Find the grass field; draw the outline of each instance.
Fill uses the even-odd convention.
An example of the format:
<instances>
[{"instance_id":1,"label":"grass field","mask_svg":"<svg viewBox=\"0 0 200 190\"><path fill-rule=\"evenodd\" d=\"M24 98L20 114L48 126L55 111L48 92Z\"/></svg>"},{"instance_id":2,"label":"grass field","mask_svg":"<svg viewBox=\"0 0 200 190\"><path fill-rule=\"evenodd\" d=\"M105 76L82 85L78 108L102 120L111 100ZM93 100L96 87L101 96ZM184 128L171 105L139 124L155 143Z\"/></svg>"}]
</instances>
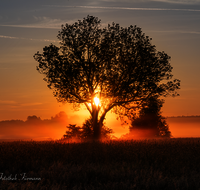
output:
<instances>
[{"instance_id":1,"label":"grass field","mask_svg":"<svg viewBox=\"0 0 200 190\"><path fill-rule=\"evenodd\" d=\"M0 190L6 190L10 189L21 190L25 189L30 190L35 190L40 189L49 190L72 189L76 190L81 189L107 190L116 189L122 190L129 189L140 190L144 189L161 190L167 189L171 190L175 189L179 190L190 189L200 189L200 139L196 138L192 139L172 139L165 140L149 140L113 141L98 143L99 142L75 143L45 142L0 142Z\"/></svg>"}]
</instances>

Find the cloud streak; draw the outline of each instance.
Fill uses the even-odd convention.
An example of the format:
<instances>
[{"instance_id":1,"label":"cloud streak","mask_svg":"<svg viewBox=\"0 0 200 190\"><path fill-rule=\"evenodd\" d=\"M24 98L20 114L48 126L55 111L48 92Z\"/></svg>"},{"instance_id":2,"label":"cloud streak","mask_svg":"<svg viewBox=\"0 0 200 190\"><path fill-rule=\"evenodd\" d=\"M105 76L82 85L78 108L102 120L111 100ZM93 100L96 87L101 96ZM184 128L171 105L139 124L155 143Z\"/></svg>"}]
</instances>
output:
<instances>
[{"instance_id":1,"label":"cloud streak","mask_svg":"<svg viewBox=\"0 0 200 190\"><path fill-rule=\"evenodd\" d=\"M180 11L195 12L200 12L200 10L196 9L181 9L165 8L141 8L125 7L113 7L97 6L61 6L53 5L53 7L60 7L75 8L80 8L95 9L106 9L121 10L126 10L141 11Z\"/></svg>"},{"instance_id":2,"label":"cloud streak","mask_svg":"<svg viewBox=\"0 0 200 190\"><path fill-rule=\"evenodd\" d=\"M154 31L148 31L151 32L164 33L173 33L186 34L193 34L200 35L200 31L182 31L176 30L166 31L168 30L164 31L158 31L152 30Z\"/></svg>"},{"instance_id":3,"label":"cloud streak","mask_svg":"<svg viewBox=\"0 0 200 190\"><path fill-rule=\"evenodd\" d=\"M189 4L200 3L200 0L151 0L157 2L173 3L185 4ZM149 0L124 0L124 2L149 2ZM107 2L121 2L121 0L102 0L100 1Z\"/></svg>"},{"instance_id":4,"label":"cloud streak","mask_svg":"<svg viewBox=\"0 0 200 190\"><path fill-rule=\"evenodd\" d=\"M198 0L154 0L152 1L159 2L169 3L176 4L193 4L200 3L200 1Z\"/></svg>"},{"instance_id":5,"label":"cloud streak","mask_svg":"<svg viewBox=\"0 0 200 190\"><path fill-rule=\"evenodd\" d=\"M13 27L30 28L40 28L45 29L43 28L50 29L60 29L62 24L63 24L64 21L60 20L61 19L57 19L46 17L38 17L34 16L34 23L32 24L26 24L10 25L0 25L1 26Z\"/></svg>"},{"instance_id":6,"label":"cloud streak","mask_svg":"<svg viewBox=\"0 0 200 190\"><path fill-rule=\"evenodd\" d=\"M4 105L11 106L20 107L35 106L41 105L44 104L40 102L26 103L19 103L15 101L11 100L0 100L0 105Z\"/></svg>"},{"instance_id":7,"label":"cloud streak","mask_svg":"<svg viewBox=\"0 0 200 190\"><path fill-rule=\"evenodd\" d=\"M38 41L52 42L56 43L54 42L58 42L58 40L43 39L39 39L27 38L16 37L10 36L0 35L0 38L9 39L14 39L23 40ZM17 27L21 27L18 25L0 25L0 26L4 26Z\"/></svg>"},{"instance_id":8,"label":"cloud streak","mask_svg":"<svg viewBox=\"0 0 200 190\"><path fill-rule=\"evenodd\" d=\"M0 35L0 38L11 39L20 39L16 37L7 36L3 35Z\"/></svg>"},{"instance_id":9,"label":"cloud streak","mask_svg":"<svg viewBox=\"0 0 200 190\"><path fill-rule=\"evenodd\" d=\"M0 104L7 104L12 105L18 103L16 101L8 100L0 100Z\"/></svg>"},{"instance_id":10,"label":"cloud streak","mask_svg":"<svg viewBox=\"0 0 200 190\"><path fill-rule=\"evenodd\" d=\"M0 25L0 26L9 27L28 28L39 29L61 29L61 26L67 22L60 19L56 19L47 17L38 17L34 16L34 23L30 24L23 24L13 25L15 24L7 25ZM0 38L14 38L16 37L12 37L0 35ZM78 20L68 20L68 23L73 23ZM47 41L46 39L45 41Z\"/></svg>"},{"instance_id":11,"label":"cloud streak","mask_svg":"<svg viewBox=\"0 0 200 190\"><path fill-rule=\"evenodd\" d=\"M51 25L39 23L38 24L26 25L27 24L23 25L0 25L1 26L12 27L27 28L31 28L46 29L60 29L62 24L64 23L58 25L56 22L54 25L52 23Z\"/></svg>"}]
</instances>

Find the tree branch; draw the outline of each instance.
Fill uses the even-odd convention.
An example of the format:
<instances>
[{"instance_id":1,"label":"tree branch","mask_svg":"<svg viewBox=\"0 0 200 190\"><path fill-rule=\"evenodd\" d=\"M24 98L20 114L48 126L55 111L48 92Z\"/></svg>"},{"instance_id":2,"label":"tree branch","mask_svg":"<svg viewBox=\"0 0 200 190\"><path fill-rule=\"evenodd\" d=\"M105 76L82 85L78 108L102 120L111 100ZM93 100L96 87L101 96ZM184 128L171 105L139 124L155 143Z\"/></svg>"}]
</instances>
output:
<instances>
[{"instance_id":1,"label":"tree branch","mask_svg":"<svg viewBox=\"0 0 200 190\"><path fill-rule=\"evenodd\" d=\"M82 99L77 95L73 93L68 92L70 93L70 94L79 100L80 101L76 103L84 103L88 102L88 100L84 100Z\"/></svg>"},{"instance_id":2,"label":"tree branch","mask_svg":"<svg viewBox=\"0 0 200 190\"><path fill-rule=\"evenodd\" d=\"M109 110L110 111L113 107L117 106L114 104L110 104L107 109L106 108L100 118L100 121L103 121L105 117L105 116Z\"/></svg>"},{"instance_id":3,"label":"tree branch","mask_svg":"<svg viewBox=\"0 0 200 190\"><path fill-rule=\"evenodd\" d=\"M86 102L84 102L84 103L86 107L92 116L92 111Z\"/></svg>"}]
</instances>

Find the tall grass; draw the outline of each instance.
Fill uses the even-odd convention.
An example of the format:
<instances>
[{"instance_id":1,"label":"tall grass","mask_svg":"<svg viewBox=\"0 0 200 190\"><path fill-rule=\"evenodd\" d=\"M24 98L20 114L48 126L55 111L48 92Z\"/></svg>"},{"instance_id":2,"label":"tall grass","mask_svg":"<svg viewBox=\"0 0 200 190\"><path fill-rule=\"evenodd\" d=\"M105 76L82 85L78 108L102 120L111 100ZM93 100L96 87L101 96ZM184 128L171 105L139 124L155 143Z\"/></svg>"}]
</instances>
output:
<instances>
[{"instance_id":1,"label":"tall grass","mask_svg":"<svg viewBox=\"0 0 200 190\"><path fill-rule=\"evenodd\" d=\"M182 190L187 189L200 189L200 139L179 139L157 140L113 141L105 142L70 143L50 142L4 142L0 143L0 189L4 190L11 189L28 189L26 190L37 189L53 190L60 189L120 189L133 189L137 190L146 189L171 189L178 189Z\"/></svg>"}]
</instances>

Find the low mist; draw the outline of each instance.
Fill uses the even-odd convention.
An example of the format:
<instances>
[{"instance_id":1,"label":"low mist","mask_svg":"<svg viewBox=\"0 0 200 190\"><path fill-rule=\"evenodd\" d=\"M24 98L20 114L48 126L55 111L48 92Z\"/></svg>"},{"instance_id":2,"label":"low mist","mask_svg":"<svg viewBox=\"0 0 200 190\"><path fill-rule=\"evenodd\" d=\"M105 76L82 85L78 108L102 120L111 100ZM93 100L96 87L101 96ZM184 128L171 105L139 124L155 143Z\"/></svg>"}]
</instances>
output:
<instances>
[{"instance_id":1,"label":"low mist","mask_svg":"<svg viewBox=\"0 0 200 190\"><path fill-rule=\"evenodd\" d=\"M33 140L37 141L61 139L65 133L67 125L71 124L75 124L82 125L76 121L80 121L79 116L74 117L70 119L65 112L61 112L49 119L42 119L34 115L27 117L26 121L20 120L10 120L0 121L0 140ZM181 138L188 137L200 137L200 116L184 116L180 117L170 117L166 118L167 123L169 126L169 130L171 131L172 137L176 138L183 137ZM148 138L152 131L147 129L134 131L134 133L130 134L127 129L121 126L119 121L118 126L116 121L112 118L113 120L108 122L107 126L114 130L114 134L112 134L117 136L116 140L117 139L133 139Z\"/></svg>"},{"instance_id":2,"label":"low mist","mask_svg":"<svg viewBox=\"0 0 200 190\"><path fill-rule=\"evenodd\" d=\"M60 112L60 113L56 115L50 119L46 119L42 120L41 118L34 115L32 116L28 116L26 121L20 120L10 120L0 121L0 139L8 139L13 140L11 139L20 140L53 140L61 138L63 134L64 134L66 130L66 126L69 122L68 123L69 119L65 112Z\"/></svg>"}]
</instances>

